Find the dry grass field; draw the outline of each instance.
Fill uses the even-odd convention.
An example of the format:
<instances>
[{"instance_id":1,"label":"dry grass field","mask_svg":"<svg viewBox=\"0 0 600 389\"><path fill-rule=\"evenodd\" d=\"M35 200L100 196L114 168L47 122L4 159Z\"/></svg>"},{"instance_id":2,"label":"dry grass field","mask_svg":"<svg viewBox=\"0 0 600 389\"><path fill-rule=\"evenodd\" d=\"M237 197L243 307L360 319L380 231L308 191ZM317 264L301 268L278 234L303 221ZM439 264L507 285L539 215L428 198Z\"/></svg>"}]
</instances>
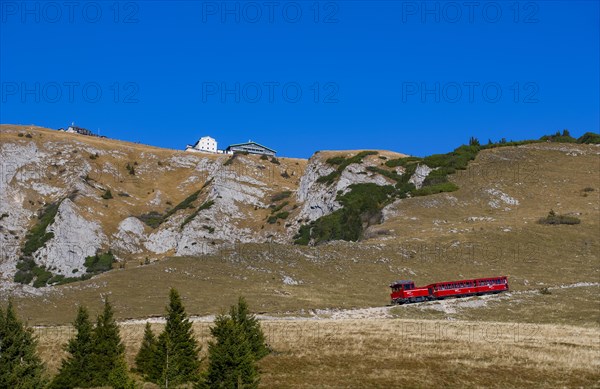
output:
<instances>
[{"instance_id":1,"label":"dry grass field","mask_svg":"<svg viewBox=\"0 0 600 389\"><path fill-rule=\"evenodd\" d=\"M598 330L571 326L536 324L518 324L491 322L386 319L338 320L264 320L261 325L274 352L260 362L261 386L275 388L365 388L388 387L429 388L457 387L466 388L523 388L598 387L600 383L600 342ZM42 356L52 372L56 371L64 353L61 348L72 332L69 327L37 328ZM128 362L132 364L143 334L143 323L121 325L121 331L126 347ZM206 356L210 322L195 322L194 330L203 347L201 355ZM153 324L154 332L162 330L163 324ZM147 388L155 387L146 383Z\"/></svg>"},{"instance_id":2,"label":"dry grass field","mask_svg":"<svg viewBox=\"0 0 600 389\"><path fill-rule=\"evenodd\" d=\"M511 295L502 295L452 311L438 307L435 303L418 304L399 307L397 314L405 318L459 319L516 322L570 324L594 327L600 325L600 305L597 261L593 258L582 258L553 255L519 259L514 252L485 262L467 255L455 257L422 257L404 258L401 246L384 246L377 248L354 244L334 244L317 248L300 248L281 245L248 244L239 246L220 255L197 258L173 258L147 265L112 271L86 281L45 290L43 295L15 297L14 301L20 312L33 325L57 325L69 323L75 315L77 304L85 304L94 313L100 310L103 296L108 296L115 306L117 316L120 320L163 315L169 286L177 287L191 315L210 315L226 309L241 295L246 297L255 311L272 315L298 315L316 309L381 307L389 303L389 282L398 278L412 278L420 285L439 280L502 274L509 275ZM549 287L550 294L540 294L539 289Z\"/></svg>"}]
</instances>

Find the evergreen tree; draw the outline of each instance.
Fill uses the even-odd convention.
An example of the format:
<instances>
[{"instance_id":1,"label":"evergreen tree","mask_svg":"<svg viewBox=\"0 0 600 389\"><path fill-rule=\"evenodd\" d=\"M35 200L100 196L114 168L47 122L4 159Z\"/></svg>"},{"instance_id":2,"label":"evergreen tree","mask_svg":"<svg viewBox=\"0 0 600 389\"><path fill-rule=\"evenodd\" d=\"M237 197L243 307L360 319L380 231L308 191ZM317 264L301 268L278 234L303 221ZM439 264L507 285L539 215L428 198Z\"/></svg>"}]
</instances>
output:
<instances>
[{"instance_id":1,"label":"evergreen tree","mask_svg":"<svg viewBox=\"0 0 600 389\"><path fill-rule=\"evenodd\" d=\"M257 318L249 312L248 304L243 297L239 297L237 306L232 306L230 310L230 315L234 322L241 327L249 343L256 360L258 360L269 354L269 350L265 342L265 338Z\"/></svg>"},{"instance_id":2,"label":"evergreen tree","mask_svg":"<svg viewBox=\"0 0 600 389\"><path fill-rule=\"evenodd\" d=\"M201 388L205 387L212 388L257 388L259 381L258 373L255 364L255 357L250 344L241 326L236 323L235 320L228 316L220 315L215 320L215 326L211 328L211 333L215 338L215 342L209 342L209 365L204 382L199 383L196 387Z\"/></svg>"},{"instance_id":3,"label":"evergreen tree","mask_svg":"<svg viewBox=\"0 0 600 389\"><path fill-rule=\"evenodd\" d=\"M3 348L2 347L2 340L4 339L4 335L5 321L4 312L2 308L2 306L0 306L0 352Z\"/></svg>"},{"instance_id":4,"label":"evergreen tree","mask_svg":"<svg viewBox=\"0 0 600 389\"><path fill-rule=\"evenodd\" d=\"M172 385L194 381L198 378L200 361L198 355L199 349L192 330L192 324L187 317L181 298L178 292L173 287L170 291L170 301L167 310L167 322L164 330L159 336L153 366L148 373L148 379L161 385L167 384Z\"/></svg>"},{"instance_id":5,"label":"evergreen tree","mask_svg":"<svg viewBox=\"0 0 600 389\"><path fill-rule=\"evenodd\" d=\"M44 370L44 366L36 351L37 341L34 336L31 328L26 328L22 322L18 319L11 301L9 301L8 306L5 313L0 311L0 388L22 389L37 388L44 387L46 383L42 375Z\"/></svg>"},{"instance_id":6,"label":"evergreen tree","mask_svg":"<svg viewBox=\"0 0 600 389\"><path fill-rule=\"evenodd\" d=\"M127 369L125 362L125 349L120 337L119 329L115 320L112 308L107 298L104 304L103 313L98 316L96 326L93 332L92 340L93 342L93 359L91 365L91 371L93 375L93 386L111 386L115 388L125 388L132 384L128 378Z\"/></svg>"},{"instance_id":7,"label":"evergreen tree","mask_svg":"<svg viewBox=\"0 0 600 389\"><path fill-rule=\"evenodd\" d=\"M78 310L77 316L73 324L76 331L76 336L69 340L66 349L70 354L67 358L63 360L58 373L53 380L50 387L58 389L80 387L84 388L93 386L93 371L92 364L94 356L93 333L93 327L89 317L89 313L85 307L80 306Z\"/></svg>"},{"instance_id":8,"label":"evergreen tree","mask_svg":"<svg viewBox=\"0 0 600 389\"><path fill-rule=\"evenodd\" d=\"M480 146L480 142L479 141L476 137L472 136L471 136L469 140L469 145L472 146Z\"/></svg>"},{"instance_id":9,"label":"evergreen tree","mask_svg":"<svg viewBox=\"0 0 600 389\"><path fill-rule=\"evenodd\" d=\"M148 376L152 370L154 364L154 360L157 350L157 340L151 328L150 323L146 322L145 330L143 339L141 347L135 359L137 370L140 373L145 376Z\"/></svg>"}]
</instances>

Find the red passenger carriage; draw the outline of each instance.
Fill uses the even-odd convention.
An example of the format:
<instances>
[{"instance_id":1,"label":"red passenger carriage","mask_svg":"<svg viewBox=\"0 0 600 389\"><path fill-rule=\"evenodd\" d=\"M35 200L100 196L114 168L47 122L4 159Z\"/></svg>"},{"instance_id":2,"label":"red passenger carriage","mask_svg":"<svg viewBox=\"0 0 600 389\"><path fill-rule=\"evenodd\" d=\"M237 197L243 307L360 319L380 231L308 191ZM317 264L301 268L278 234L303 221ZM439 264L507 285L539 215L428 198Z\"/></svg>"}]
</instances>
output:
<instances>
[{"instance_id":1,"label":"red passenger carriage","mask_svg":"<svg viewBox=\"0 0 600 389\"><path fill-rule=\"evenodd\" d=\"M402 304L412 302L419 302L429 300L438 300L450 297L462 297L494 293L498 293L509 290L507 276L501 276L499 277L493 277L454 281L434 283L423 287L415 287L414 282L409 280L403 280L394 282L390 286L392 290L391 297L392 304Z\"/></svg>"}]
</instances>

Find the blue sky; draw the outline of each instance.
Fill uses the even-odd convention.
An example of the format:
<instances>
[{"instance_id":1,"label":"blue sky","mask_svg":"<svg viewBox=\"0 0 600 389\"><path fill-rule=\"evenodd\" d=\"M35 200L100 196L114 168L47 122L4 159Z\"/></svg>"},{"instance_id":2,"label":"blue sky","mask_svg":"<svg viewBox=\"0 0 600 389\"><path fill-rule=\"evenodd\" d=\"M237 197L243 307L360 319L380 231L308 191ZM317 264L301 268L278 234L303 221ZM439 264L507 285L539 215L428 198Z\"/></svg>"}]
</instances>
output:
<instances>
[{"instance_id":1,"label":"blue sky","mask_svg":"<svg viewBox=\"0 0 600 389\"><path fill-rule=\"evenodd\" d=\"M568 127L575 136L588 131L599 132L599 57L600 13L598 1L479 2L409 1L280 1L276 2L132 1L17 2L1 0L0 33L1 123L34 124L55 129L74 123L113 138L178 149L206 134L215 137L221 147L251 139L276 149L281 156L308 157L318 149L386 149L417 155L447 152L476 135L481 141L533 138Z\"/></svg>"}]
</instances>

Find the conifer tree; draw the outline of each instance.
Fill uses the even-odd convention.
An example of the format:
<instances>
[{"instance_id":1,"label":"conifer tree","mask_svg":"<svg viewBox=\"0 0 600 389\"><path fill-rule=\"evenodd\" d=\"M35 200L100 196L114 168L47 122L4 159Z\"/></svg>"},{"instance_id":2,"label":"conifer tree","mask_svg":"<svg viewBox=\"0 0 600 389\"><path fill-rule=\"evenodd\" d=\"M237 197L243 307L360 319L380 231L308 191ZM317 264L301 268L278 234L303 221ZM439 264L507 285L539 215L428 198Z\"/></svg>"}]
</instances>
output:
<instances>
[{"instance_id":1,"label":"conifer tree","mask_svg":"<svg viewBox=\"0 0 600 389\"><path fill-rule=\"evenodd\" d=\"M180 295L175 289L171 288L169 297L170 299L167 309L167 322L164 330L159 336L154 361L154 366L148 373L148 378L162 386L169 382L169 386L194 381L198 378L200 361L198 355L199 349L192 330L192 324L187 317Z\"/></svg>"},{"instance_id":2,"label":"conifer tree","mask_svg":"<svg viewBox=\"0 0 600 389\"><path fill-rule=\"evenodd\" d=\"M236 324L240 326L246 337L256 360L258 360L269 354L269 350L265 343L265 338L257 318L249 312L248 304L243 297L239 297L237 306L232 306L230 310L230 316Z\"/></svg>"},{"instance_id":3,"label":"conifer tree","mask_svg":"<svg viewBox=\"0 0 600 389\"><path fill-rule=\"evenodd\" d=\"M2 349L2 343L1 343L4 338L4 334L5 322L4 312L2 308L2 306L0 306L0 352Z\"/></svg>"},{"instance_id":4,"label":"conifer tree","mask_svg":"<svg viewBox=\"0 0 600 389\"><path fill-rule=\"evenodd\" d=\"M66 349L69 353L69 356L63 360L58 373L53 380L50 387L58 389L67 388L80 387L84 388L93 386L93 371L92 364L94 356L93 333L93 327L89 317L89 313L85 307L80 306L78 310L77 316L73 324L77 334L67 343Z\"/></svg>"},{"instance_id":5,"label":"conifer tree","mask_svg":"<svg viewBox=\"0 0 600 389\"><path fill-rule=\"evenodd\" d=\"M18 319L11 301L9 301L6 312L0 312L0 388L22 389L37 388L41 388L45 386L45 380L43 377L44 366L36 351L37 341L34 336L31 328L26 328L22 322Z\"/></svg>"},{"instance_id":6,"label":"conifer tree","mask_svg":"<svg viewBox=\"0 0 600 389\"><path fill-rule=\"evenodd\" d=\"M259 379L257 370L255 364L255 357L250 344L241 326L237 324L233 318L229 316L221 315L215 319L215 326L211 328L211 334L215 337L215 341L209 342L209 366L205 376L205 381L198 383L197 388L254 388L258 387Z\"/></svg>"},{"instance_id":7,"label":"conifer tree","mask_svg":"<svg viewBox=\"0 0 600 389\"><path fill-rule=\"evenodd\" d=\"M151 328L150 323L146 322L145 330L143 339L141 347L137 354L135 359L137 370L140 373L145 376L149 375L153 368L154 363L154 359L157 351L157 340Z\"/></svg>"},{"instance_id":8,"label":"conifer tree","mask_svg":"<svg viewBox=\"0 0 600 389\"><path fill-rule=\"evenodd\" d=\"M125 349L120 337L118 326L114 318L112 307L106 298L103 313L98 316L96 326L94 330L92 338L93 342L93 355L92 366L93 382L94 386L111 386L115 388L124 388L133 385L128 377L127 368L125 362Z\"/></svg>"}]
</instances>

